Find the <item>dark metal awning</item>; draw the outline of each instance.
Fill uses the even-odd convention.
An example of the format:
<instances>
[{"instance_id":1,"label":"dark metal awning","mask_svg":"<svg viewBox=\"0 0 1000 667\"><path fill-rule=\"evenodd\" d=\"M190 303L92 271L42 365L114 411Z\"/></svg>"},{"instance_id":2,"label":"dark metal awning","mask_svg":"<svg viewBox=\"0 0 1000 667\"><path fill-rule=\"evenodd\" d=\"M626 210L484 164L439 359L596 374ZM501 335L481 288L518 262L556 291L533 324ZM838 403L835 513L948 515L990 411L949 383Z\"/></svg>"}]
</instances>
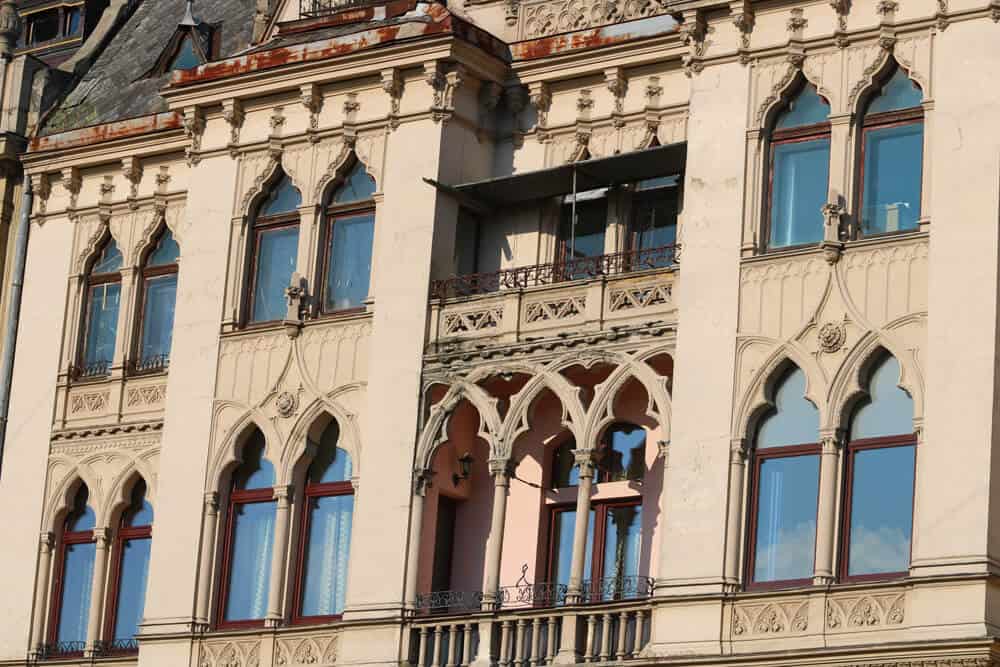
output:
<instances>
[{"instance_id":1,"label":"dark metal awning","mask_svg":"<svg viewBox=\"0 0 1000 667\"><path fill-rule=\"evenodd\" d=\"M452 186L441 184L429 179L424 179L436 187L455 196L462 204L475 209L487 209L578 192L656 177L683 173L686 159L686 143L676 143L603 158L575 162L555 167Z\"/></svg>"}]
</instances>

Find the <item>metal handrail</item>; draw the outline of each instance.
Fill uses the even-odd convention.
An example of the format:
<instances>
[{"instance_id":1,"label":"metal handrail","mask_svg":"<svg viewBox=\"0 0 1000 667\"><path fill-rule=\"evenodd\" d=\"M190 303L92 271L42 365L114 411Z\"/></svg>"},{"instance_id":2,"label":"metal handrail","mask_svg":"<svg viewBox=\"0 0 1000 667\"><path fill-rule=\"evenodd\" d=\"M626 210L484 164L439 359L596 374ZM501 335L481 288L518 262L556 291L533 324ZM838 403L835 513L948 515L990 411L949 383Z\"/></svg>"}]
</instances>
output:
<instances>
[{"instance_id":1,"label":"metal handrail","mask_svg":"<svg viewBox=\"0 0 1000 667\"><path fill-rule=\"evenodd\" d=\"M38 660L49 660L79 656L83 655L86 645L86 641L62 641L42 644L37 652Z\"/></svg>"},{"instance_id":2,"label":"metal handrail","mask_svg":"<svg viewBox=\"0 0 1000 667\"><path fill-rule=\"evenodd\" d=\"M70 366L70 375L75 379L86 379L107 376L110 372L111 360L99 360L79 366Z\"/></svg>"},{"instance_id":3,"label":"metal handrail","mask_svg":"<svg viewBox=\"0 0 1000 667\"><path fill-rule=\"evenodd\" d=\"M304 18L314 18L329 15L347 9L373 4L373 0L300 0L300 16Z\"/></svg>"},{"instance_id":4,"label":"metal handrail","mask_svg":"<svg viewBox=\"0 0 1000 667\"><path fill-rule=\"evenodd\" d=\"M519 289L568 281L660 268L670 268L676 264L677 245L667 245L654 248L642 249L558 262L521 267L488 273L478 273L455 276L442 280L431 281L430 298L437 299L492 293L504 289Z\"/></svg>"}]
</instances>

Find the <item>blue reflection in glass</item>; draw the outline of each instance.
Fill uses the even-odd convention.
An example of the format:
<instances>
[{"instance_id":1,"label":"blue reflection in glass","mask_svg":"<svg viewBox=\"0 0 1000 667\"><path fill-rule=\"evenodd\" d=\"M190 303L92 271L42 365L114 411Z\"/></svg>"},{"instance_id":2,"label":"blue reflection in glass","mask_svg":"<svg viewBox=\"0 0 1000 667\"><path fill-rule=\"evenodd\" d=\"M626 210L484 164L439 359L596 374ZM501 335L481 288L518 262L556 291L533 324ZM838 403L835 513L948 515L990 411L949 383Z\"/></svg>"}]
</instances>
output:
<instances>
[{"instance_id":1,"label":"blue reflection in glass","mask_svg":"<svg viewBox=\"0 0 1000 667\"><path fill-rule=\"evenodd\" d=\"M122 260L122 256L115 241L111 238L104 247L101 254L92 266L90 274L103 274L115 272L121 270Z\"/></svg>"},{"instance_id":2,"label":"blue reflection in glass","mask_svg":"<svg viewBox=\"0 0 1000 667\"><path fill-rule=\"evenodd\" d=\"M576 446L574 439L570 438L562 443L558 448L555 454L552 481L552 488L561 488L577 486L579 482L579 471L575 463L575 455L572 453Z\"/></svg>"},{"instance_id":3,"label":"blue reflection in glass","mask_svg":"<svg viewBox=\"0 0 1000 667\"><path fill-rule=\"evenodd\" d=\"M827 121L830 109L826 101L819 96L814 86L810 85L805 85L795 98L790 101L787 108L778 118L775 129L783 129L809 125Z\"/></svg>"},{"instance_id":4,"label":"blue reflection in glass","mask_svg":"<svg viewBox=\"0 0 1000 667\"><path fill-rule=\"evenodd\" d=\"M862 450L854 452L848 571L850 576L885 573L904 572L909 568L911 538L915 450L914 445Z\"/></svg>"},{"instance_id":5,"label":"blue reflection in glass","mask_svg":"<svg viewBox=\"0 0 1000 667\"><path fill-rule=\"evenodd\" d=\"M641 480L644 476L645 464L646 432L642 427L626 424L618 424L609 428L600 452L599 468L606 476L606 481Z\"/></svg>"},{"instance_id":6,"label":"blue reflection in glass","mask_svg":"<svg viewBox=\"0 0 1000 667\"><path fill-rule=\"evenodd\" d=\"M93 510L87 503L89 495L86 486L81 486L74 501L74 508L72 513L68 518L66 526L66 532L83 532L93 530L96 525L96 515Z\"/></svg>"},{"instance_id":7,"label":"blue reflection in glass","mask_svg":"<svg viewBox=\"0 0 1000 667\"><path fill-rule=\"evenodd\" d=\"M819 472L819 455L808 455L768 459L761 462L759 473L758 505L753 580L757 583L811 578L813 576Z\"/></svg>"},{"instance_id":8,"label":"blue reflection in glass","mask_svg":"<svg viewBox=\"0 0 1000 667\"><path fill-rule=\"evenodd\" d=\"M857 439L909 434L913 432L913 403L911 397L898 386L900 371L898 360L892 356L887 356L875 368L871 375L868 388L869 400L860 406L854 414L851 426L851 440Z\"/></svg>"},{"instance_id":9,"label":"blue reflection in glass","mask_svg":"<svg viewBox=\"0 0 1000 667\"><path fill-rule=\"evenodd\" d=\"M154 518L153 508L145 498L146 488L144 481L138 482L133 490L132 501L125 524L128 527L140 527L152 525Z\"/></svg>"},{"instance_id":10,"label":"blue reflection in glass","mask_svg":"<svg viewBox=\"0 0 1000 667\"><path fill-rule=\"evenodd\" d=\"M267 216L294 212L301 204L301 195L292 183L288 176L283 174L281 178L275 185L262 205L258 215Z\"/></svg>"},{"instance_id":11,"label":"blue reflection in glass","mask_svg":"<svg viewBox=\"0 0 1000 667\"><path fill-rule=\"evenodd\" d=\"M616 580L617 584L614 588L610 587L602 587L605 599L615 598L616 588L619 593L626 584L625 578L638 576L642 537L642 515L641 506L632 505L608 508L605 534L603 575L605 579Z\"/></svg>"},{"instance_id":12,"label":"blue reflection in glass","mask_svg":"<svg viewBox=\"0 0 1000 667\"><path fill-rule=\"evenodd\" d=\"M274 483L275 475L273 466L269 460L263 457L265 442L263 434L258 430L254 430L244 447L243 454L243 462L234 474L235 488L239 490L253 490L271 488Z\"/></svg>"},{"instance_id":13,"label":"blue reflection in glass","mask_svg":"<svg viewBox=\"0 0 1000 667\"><path fill-rule=\"evenodd\" d=\"M558 584L568 585L571 570L574 530L576 515L576 510L557 511L553 519L551 552L553 560L551 581ZM594 534L595 512L592 507L588 523L585 553L585 562L583 576L584 580L590 580L592 576L592 558Z\"/></svg>"},{"instance_id":14,"label":"blue reflection in glass","mask_svg":"<svg viewBox=\"0 0 1000 667\"><path fill-rule=\"evenodd\" d=\"M310 518L302 598L302 616L322 616L339 614L343 612L348 569L354 499L352 495L338 495L310 499Z\"/></svg>"},{"instance_id":15,"label":"blue reflection in glass","mask_svg":"<svg viewBox=\"0 0 1000 667\"><path fill-rule=\"evenodd\" d=\"M171 65L171 70L182 70L194 68L201 64L201 60L195 51L191 38L187 35L183 40Z\"/></svg>"},{"instance_id":16,"label":"blue reflection in glass","mask_svg":"<svg viewBox=\"0 0 1000 667\"><path fill-rule=\"evenodd\" d=\"M273 546L273 535L276 505L274 501L236 504L231 507L234 515L230 568L224 619L230 621L262 619L266 612Z\"/></svg>"},{"instance_id":17,"label":"blue reflection in glass","mask_svg":"<svg viewBox=\"0 0 1000 667\"><path fill-rule=\"evenodd\" d=\"M59 617L56 638L56 642L82 642L86 641L96 547L94 542L65 545L62 578L62 586Z\"/></svg>"},{"instance_id":18,"label":"blue reflection in glass","mask_svg":"<svg viewBox=\"0 0 1000 667\"><path fill-rule=\"evenodd\" d=\"M921 90L905 73L902 69L897 67L895 73L871 102L867 110L868 114L899 110L919 106L923 98Z\"/></svg>"},{"instance_id":19,"label":"blue reflection in glass","mask_svg":"<svg viewBox=\"0 0 1000 667\"><path fill-rule=\"evenodd\" d=\"M863 189L862 231L867 234L874 234L916 229L921 213L921 190L923 147L923 122L865 130L864 179Z\"/></svg>"},{"instance_id":20,"label":"blue reflection in glass","mask_svg":"<svg viewBox=\"0 0 1000 667\"><path fill-rule=\"evenodd\" d=\"M308 475L309 483L314 484L320 483L347 482L351 480L353 469L352 460L348 452L336 446L339 430L336 426L336 422L332 422L323 435L318 452L309 469Z\"/></svg>"},{"instance_id":21,"label":"blue reflection in glass","mask_svg":"<svg viewBox=\"0 0 1000 667\"><path fill-rule=\"evenodd\" d=\"M262 231L258 237L257 264L254 285L252 320L258 322L283 319L287 312L285 290L289 285L296 265L299 231L298 226Z\"/></svg>"},{"instance_id":22,"label":"blue reflection in glass","mask_svg":"<svg viewBox=\"0 0 1000 667\"><path fill-rule=\"evenodd\" d=\"M344 203L371 199L376 189L374 181L365 169L361 162L357 161L347 175L344 182L336 191L333 198L333 203Z\"/></svg>"},{"instance_id":23,"label":"blue reflection in glass","mask_svg":"<svg viewBox=\"0 0 1000 667\"><path fill-rule=\"evenodd\" d=\"M148 258L146 264L147 267L151 267L164 266L176 263L179 256L179 247L170 230L164 230L155 248Z\"/></svg>"},{"instance_id":24,"label":"blue reflection in glass","mask_svg":"<svg viewBox=\"0 0 1000 667\"><path fill-rule=\"evenodd\" d=\"M121 287L119 282L91 286L88 295L88 311L87 332L84 348L84 366L90 366L103 363L110 364L114 357L116 339Z\"/></svg>"},{"instance_id":25,"label":"blue reflection in glass","mask_svg":"<svg viewBox=\"0 0 1000 667\"><path fill-rule=\"evenodd\" d=\"M151 545L151 538L126 539L122 544L122 549L118 595L118 606L115 618L113 640L127 640L135 638L143 613Z\"/></svg>"},{"instance_id":26,"label":"blue reflection in glass","mask_svg":"<svg viewBox=\"0 0 1000 667\"><path fill-rule=\"evenodd\" d=\"M168 357L171 349L176 298L177 274L170 274L146 279L146 290L140 347L140 360L147 360L162 356Z\"/></svg>"},{"instance_id":27,"label":"blue reflection in glass","mask_svg":"<svg viewBox=\"0 0 1000 667\"><path fill-rule=\"evenodd\" d=\"M828 193L830 150L830 139L823 139L775 144L773 148L773 173L769 244L772 248L819 242L824 234L822 208L827 201Z\"/></svg>"},{"instance_id":28,"label":"blue reflection in glass","mask_svg":"<svg viewBox=\"0 0 1000 667\"><path fill-rule=\"evenodd\" d=\"M327 260L327 271L324 309L328 311L341 310L360 307L368 296L370 279L375 217L373 213L359 215L347 216L332 219L330 225L330 233L332 237Z\"/></svg>"},{"instance_id":29,"label":"blue reflection in glass","mask_svg":"<svg viewBox=\"0 0 1000 667\"><path fill-rule=\"evenodd\" d=\"M806 378L801 369L795 367L784 376L779 383L774 400L776 412L764 420L759 429L755 445L758 449L770 447L814 443L818 441L818 410L805 396Z\"/></svg>"}]
</instances>

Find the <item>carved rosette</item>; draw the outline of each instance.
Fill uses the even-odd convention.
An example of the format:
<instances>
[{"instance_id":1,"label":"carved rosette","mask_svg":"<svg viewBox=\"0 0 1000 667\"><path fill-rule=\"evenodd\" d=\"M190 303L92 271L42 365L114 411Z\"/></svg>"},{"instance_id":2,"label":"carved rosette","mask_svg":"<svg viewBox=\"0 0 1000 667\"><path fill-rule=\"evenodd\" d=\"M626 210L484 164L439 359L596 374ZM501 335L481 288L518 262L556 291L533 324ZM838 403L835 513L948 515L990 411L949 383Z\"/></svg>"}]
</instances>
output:
<instances>
[{"instance_id":1,"label":"carved rosette","mask_svg":"<svg viewBox=\"0 0 1000 667\"><path fill-rule=\"evenodd\" d=\"M279 416L286 418L293 416L298 408L298 397L293 392L283 391L275 398L275 408Z\"/></svg>"},{"instance_id":2,"label":"carved rosette","mask_svg":"<svg viewBox=\"0 0 1000 667\"><path fill-rule=\"evenodd\" d=\"M840 350L844 345L846 341L846 325L842 322L827 322L820 327L817 334L818 342L821 350L826 353L834 353Z\"/></svg>"}]
</instances>

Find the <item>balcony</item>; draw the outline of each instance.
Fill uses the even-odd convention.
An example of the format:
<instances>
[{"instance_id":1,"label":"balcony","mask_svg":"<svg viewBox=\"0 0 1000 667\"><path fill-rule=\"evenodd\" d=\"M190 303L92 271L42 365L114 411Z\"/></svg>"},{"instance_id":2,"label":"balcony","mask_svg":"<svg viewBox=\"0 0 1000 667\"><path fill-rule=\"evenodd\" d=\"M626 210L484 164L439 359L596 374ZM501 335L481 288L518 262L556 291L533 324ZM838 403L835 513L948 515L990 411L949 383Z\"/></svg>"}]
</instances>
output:
<instances>
[{"instance_id":1,"label":"balcony","mask_svg":"<svg viewBox=\"0 0 1000 667\"><path fill-rule=\"evenodd\" d=\"M364 6L372 4L372 0L299 0L300 14L301 18L313 18L331 15L343 10Z\"/></svg>"}]
</instances>

